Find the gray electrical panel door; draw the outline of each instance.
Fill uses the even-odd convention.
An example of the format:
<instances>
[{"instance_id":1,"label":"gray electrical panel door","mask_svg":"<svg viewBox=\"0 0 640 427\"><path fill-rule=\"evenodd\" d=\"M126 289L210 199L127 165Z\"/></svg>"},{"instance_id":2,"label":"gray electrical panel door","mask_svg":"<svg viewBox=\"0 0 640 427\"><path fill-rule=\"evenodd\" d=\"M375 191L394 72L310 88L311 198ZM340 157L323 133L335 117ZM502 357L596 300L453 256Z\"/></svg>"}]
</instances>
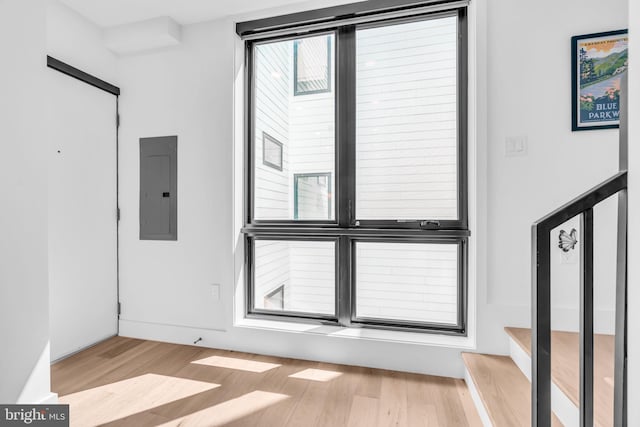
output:
<instances>
[{"instance_id":1,"label":"gray electrical panel door","mask_svg":"<svg viewBox=\"0 0 640 427\"><path fill-rule=\"evenodd\" d=\"M162 137L140 138L140 240L177 240L177 136L166 136Z\"/></svg>"}]
</instances>

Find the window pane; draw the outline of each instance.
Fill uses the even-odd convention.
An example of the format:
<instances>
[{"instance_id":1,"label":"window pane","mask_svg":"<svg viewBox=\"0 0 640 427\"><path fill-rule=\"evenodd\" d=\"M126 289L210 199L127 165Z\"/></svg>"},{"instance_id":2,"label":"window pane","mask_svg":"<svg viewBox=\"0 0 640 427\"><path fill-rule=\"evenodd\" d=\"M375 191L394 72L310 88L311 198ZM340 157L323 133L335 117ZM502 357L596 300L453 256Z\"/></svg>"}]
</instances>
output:
<instances>
[{"instance_id":1,"label":"window pane","mask_svg":"<svg viewBox=\"0 0 640 427\"><path fill-rule=\"evenodd\" d=\"M330 90L330 86L331 40L326 37L313 37L294 41L295 93L297 95L326 91Z\"/></svg>"},{"instance_id":2,"label":"window pane","mask_svg":"<svg viewBox=\"0 0 640 427\"><path fill-rule=\"evenodd\" d=\"M254 218L260 220L295 220L295 175L311 173L327 174L331 186L324 191L328 199L322 202L331 205L331 212L320 217L314 213L314 218L301 217L297 219L311 219L334 220L335 205L333 201L335 178L335 97L333 85L333 68L327 65L328 57L333 64L334 38L332 34L284 41L256 44L254 52L255 63L254 74L254 170ZM303 80L305 89L315 89L323 85L329 89L322 92L308 93L303 96L295 96L294 90ZM297 48L298 84L296 80L294 52Z\"/></svg>"},{"instance_id":3,"label":"window pane","mask_svg":"<svg viewBox=\"0 0 640 427\"><path fill-rule=\"evenodd\" d=\"M398 220L439 219L458 219L457 177L457 17L444 18L359 30L356 35L357 55L356 107L357 111L356 184L356 219Z\"/></svg>"},{"instance_id":4,"label":"window pane","mask_svg":"<svg viewBox=\"0 0 640 427\"><path fill-rule=\"evenodd\" d=\"M356 242L356 315L360 317L390 320L422 322L457 325L458 282L458 244L388 243Z\"/></svg>"},{"instance_id":5,"label":"window pane","mask_svg":"<svg viewBox=\"0 0 640 427\"><path fill-rule=\"evenodd\" d=\"M331 202L331 179L330 174L296 174L294 178L294 189L295 193L294 204L294 209L295 219L308 220L327 220L331 218L332 209Z\"/></svg>"},{"instance_id":6,"label":"window pane","mask_svg":"<svg viewBox=\"0 0 640 427\"><path fill-rule=\"evenodd\" d=\"M331 241L299 241L267 240L259 239L254 242L255 246L254 285L254 308L278 311L284 310L289 311L333 315L335 311L335 243Z\"/></svg>"}]
</instances>

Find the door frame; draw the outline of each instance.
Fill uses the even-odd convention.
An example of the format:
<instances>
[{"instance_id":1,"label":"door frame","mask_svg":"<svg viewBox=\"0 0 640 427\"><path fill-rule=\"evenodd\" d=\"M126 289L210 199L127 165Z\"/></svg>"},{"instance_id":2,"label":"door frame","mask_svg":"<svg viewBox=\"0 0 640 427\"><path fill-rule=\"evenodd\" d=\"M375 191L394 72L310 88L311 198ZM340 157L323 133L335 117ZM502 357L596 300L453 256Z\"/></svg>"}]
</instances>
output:
<instances>
[{"instance_id":1,"label":"door frame","mask_svg":"<svg viewBox=\"0 0 640 427\"><path fill-rule=\"evenodd\" d=\"M115 119L116 133L116 210L116 291L117 314L116 325L116 335L119 335L119 321L121 312L120 295L120 269L119 248L120 244L119 233L120 214L119 199L119 128L120 124L119 105L120 88L55 58L51 56L47 55L47 67L62 73L115 96L116 98L116 115Z\"/></svg>"}]
</instances>

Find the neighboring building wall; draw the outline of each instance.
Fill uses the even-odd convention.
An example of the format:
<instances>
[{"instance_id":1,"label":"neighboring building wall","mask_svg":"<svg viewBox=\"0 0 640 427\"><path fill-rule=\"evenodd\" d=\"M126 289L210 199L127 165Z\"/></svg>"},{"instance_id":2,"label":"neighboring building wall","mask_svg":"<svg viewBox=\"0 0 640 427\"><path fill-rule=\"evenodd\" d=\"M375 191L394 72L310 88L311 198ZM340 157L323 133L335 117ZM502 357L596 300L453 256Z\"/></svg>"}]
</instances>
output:
<instances>
[{"instance_id":1,"label":"neighboring building wall","mask_svg":"<svg viewBox=\"0 0 640 427\"><path fill-rule=\"evenodd\" d=\"M314 94L303 94L294 96L294 84L293 73L290 74L290 100L291 146L290 209L293 216L295 199L294 175L302 173L330 173L332 186L331 193L331 209L335 212L335 55L335 44L332 36L331 47L330 82L330 91ZM335 259L333 251L300 242L291 243L291 303L300 309L328 313L334 313ZM294 67L293 54L290 58L290 68Z\"/></svg>"},{"instance_id":2,"label":"neighboring building wall","mask_svg":"<svg viewBox=\"0 0 640 427\"><path fill-rule=\"evenodd\" d=\"M257 219L290 219L289 195L290 179L290 102L290 58L292 54L289 42L278 43L261 45L256 49L255 68L255 132L255 189L256 195L254 212ZM289 300L289 252L287 243L263 241L256 246L256 253L265 253L265 256L256 257L255 280L255 303L257 308L263 308L264 296L280 286L285 285L284 298L286 305ZM282 143L282 171L263 163L263 131Z\"/></svg>"},{"instance_id":3,"label":"neighboring building wall","mask_svg":"<svg viewBox=\"0 0 640 427\"><path fill-rule=\"evenodd\" d=\"M362 317L374 317L453 324L457 324L458 284L458 258L456 245L432 244L362 243L358 243L356 254L357 264L356 268L357 280L357 316Z\"/></svg>"},{"instance_id":4,"label":"neighboring building wall","mask_svg":"<svg viewBox=\"0 0 640 427\"><path fill-rule=\"evenodd\" d=\"M290 120L289 97L290 87L289 80L290 70L289 59L291 55L290 42L277 43L260 45L256 48L255 69L255 107L254 111L255 125L255 189L256 193L255 204L255 215L257 219L289 219L289 184ZM263 132L267 133L283 144L283 166L281 171L263 164Z\"/></svg>"},{"instance_id":5,"label":"neighboring building wall","mask_svg":"<svg viewBox=\"0 0 640 427\"><path fill-rule=\"evenodd\" d=\"M284 286L284 293L285 309L288 309L290 305L290 282L291 278L290 265L290 249L287 241L257 240L255 246L255 253L256 253L254 274L255 280L255 290L254 299L256 308L266 308L265 296L269 294L281 286Z\"/></svg>"},{"instance_id":6,"label":"neighboring building wall","mask_svg":"<svg viewBox=\"0 0 640 427\"><path fill-rule=\"evenodd\" d=\"M457 17L428 21L420 21L395 27L380 27L357 32L357 155L356 182L356 215L358 219L380 219L381 215L396 219L457 219L456 159L457 155L456 61Z\"/></svg>"},{"instance_id":7,"label":"neighboring building wall","mask_svg":"<svg viewBox=\"0 0 640 427\"><path fill-rule=\"evenodd\" d=\"M334 314L335 310L335 257L332 242L320 245L315 242L289 242L291 265L290 263L291 285L289 296L289 304L299 310L305 311Z\"/></svg>"}]
</instances>

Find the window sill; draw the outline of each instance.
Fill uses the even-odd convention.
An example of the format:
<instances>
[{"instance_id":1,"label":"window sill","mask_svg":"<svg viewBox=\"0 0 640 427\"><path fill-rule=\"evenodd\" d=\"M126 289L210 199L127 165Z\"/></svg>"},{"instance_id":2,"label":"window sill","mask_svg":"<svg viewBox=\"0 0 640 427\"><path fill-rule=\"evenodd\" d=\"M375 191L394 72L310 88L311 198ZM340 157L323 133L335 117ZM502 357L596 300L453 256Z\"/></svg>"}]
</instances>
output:
<instances>
[{"instance_id":1,"label":"window sill","mask_svg":"<svg viewBox=\"0 0 640 427\"><path fill-rule=\"evenodd\" d=\"M359 339L388 342L411 344L440 347L457 348L469 350L475 348L475 343L471 337L445 335L430 333L399 331L357 327L349 328L338 326L310 324L273 320L244 318L237 321L234 326L241 328L267 330L291 333L300 333L351 339Z\"/></svg>"}]
</instances>

